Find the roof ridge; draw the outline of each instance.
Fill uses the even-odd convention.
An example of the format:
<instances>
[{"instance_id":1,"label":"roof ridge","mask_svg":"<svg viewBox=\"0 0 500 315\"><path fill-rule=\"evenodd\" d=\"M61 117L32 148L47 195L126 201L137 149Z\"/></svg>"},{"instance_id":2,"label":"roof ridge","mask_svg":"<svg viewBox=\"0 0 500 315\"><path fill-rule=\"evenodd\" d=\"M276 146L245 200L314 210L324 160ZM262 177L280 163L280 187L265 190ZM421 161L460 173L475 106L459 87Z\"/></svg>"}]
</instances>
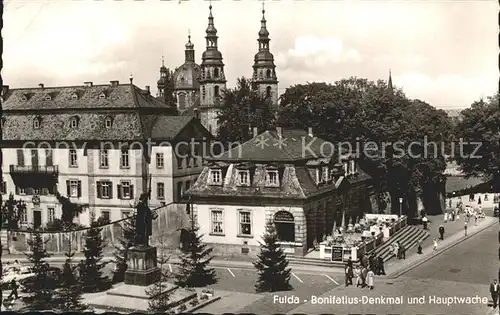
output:
<instances>
[{"instance_id":1,"label":"roof ridge","mask_svg":"<svg viewBox=\"0 0 500 315\"><path fill-rule=\"evenodd\" d=\"M40 90L51 89L72 88L81 88L88 89L94 87L105 87L103 86L111 87L124 86L128 86L131 84L129 83L122 83L118 84L115 86L111 86L110 83L106 83L108 84L92 84L92 86L79 85L59 86L45 86L42 88L38 86L30 87L25 87L11 88L9 85L9 91L14 91L31 90L35 89ZM138 88L140 88L133 84L132 85Z\"/></svg>"}]
</instances>

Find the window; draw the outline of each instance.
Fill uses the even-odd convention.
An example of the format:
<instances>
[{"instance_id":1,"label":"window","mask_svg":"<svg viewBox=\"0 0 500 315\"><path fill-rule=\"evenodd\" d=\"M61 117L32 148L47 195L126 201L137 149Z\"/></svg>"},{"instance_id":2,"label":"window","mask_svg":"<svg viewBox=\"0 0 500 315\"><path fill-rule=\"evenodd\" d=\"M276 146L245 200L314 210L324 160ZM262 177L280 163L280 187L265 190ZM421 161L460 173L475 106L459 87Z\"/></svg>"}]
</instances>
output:
<instances>
[{"instance_id":1,"label":"window","mask_svg":"<svg viewBox=\"0 0 500 315\"><path fill-rule=\"evenodd\" d=\"M269 69L267 69L266 73L266 77L269 78L271 78L272 71Z\"/></svg>"},{"instance_id":2,"label":"window","mask_svg":"<svg viewBox=\"0 0 500 315\"><path fill-rule=\"evenodd\" d=\"M184 191L183 188L183 182L178 182L177 185L177 194L178 200L182 200Z\"/></svg>"},{"instance_id":3,"label":"window","mask_svg":"<svg viewBox=\"0 0 500 315\"><path fill-rule=\"evenodd\" d=\"M23 101L27 101L27 99L28 99L26 95L22 95L21 100Z\"/></svg>"},{"instance_id":4,"label":"window","mask_svg":"<svg viewBox=\"0 0 500 315\"><path fill-rule=\"evenodd\" d=\"M238 170L238 185L245 186L249 186L250 184L250 172L247 170Z\"/></svg>"},{"instance_id":5,"label":"window","mask_svg":"<svg viewBox=\"0 0 500 315\"><path fill-rule=\"evenodd\" d=\"M106 98L106 94L103 92L99 94L99 98L101 99L105 99Z\"/></svg>"},{"instance_id":6,"label":"window","mask_svg":"<svg viewBox=\"0 0 500 315\"><path fill-rule=\"evenodd\" d=\"M77 167L78 165L77 151L74 149L70 149L69 152L69 166L72 167Z\"/></svg>"},{"instance_id":7,"label":"window","mask_svg":"<svg viewBox=\"0 0 500 315\"><path fill-rule=\"evenodd\" d=\"M131 211L127 210L122 210L121 213L122 219L124 219L131 216L131 214L132 216Z\"/></svg>"},{"instance_id":8,"label":"window","mask_svg":"<svg viewBox=\"0 0 500 315\"><path fill-rule=\"evenodd\" d=\"M107 128L111 128L112 126L112 119L109 117L108 116L105 120L105 127Z\"/></svg>"},{"instance_id":9,"label":"window","mask_svg":"<svg viewBox=\"0 0 500 315\"><path fill-rule=\"evenodd\" d=\"M212 169L211 171L210 169L209 179L211 184L221 184L222 182L222 171L217 169Z\"/></svg>"},{"instance_id":10,"label":"window","mask_svg":"<svg viewBox=\"0 0 500 315\"><path fill-rule=\"evenodd\" d=\"M202 98L204 99L206 95L206 87L204 86L202 86Z\"/></svg>"},{"instance_id":11,"label":"window","mask_svg":"<svg viewBox=\"0 0 500 315\"><path fill-rule=\"evenodd\" d=\"M185 110L186 104L186 95L183 93L179 93L178 96L178 105L179 109L183 110L184 108Z\"/></svg>"},{"instance_id":12,"label":"window","mask_svg":"<svg viewBox=\"0 0 500 315\"><path fill-rule=\"evenodd\" d=\"M118 198L121 199L133 199L133 186L130 181L122 181L120 185L118 185L118 194L119 194Z\"/></svg>"},{"instance_id":13,"label":"window","mask_svg":"<svg viewBox=\"0 0 500 315\"><path fill-rule=\"evenodd\" d=\"M219 86L215 86L214 89L214 96L216 97L220 96L219 95L220 90L219 92Z\"/></svg>"},{"instance_id":14,"label":"window","mask_svg":"<svg viewBox=\"0 0 500 315\"><path fill-rule=\"evenodd\" d=\"M317 168L316 171L316 183L323 183L323 178L322 174L321 169Z\"/></svg>"},{"instance_id":15,"label":"window","mask_svg":"<svg viewBox=\"0 0 500 315\"><path fill-rule=\"evenodd\" d=\"M211 210L211 234L216 234L223 235L224 231L223 220L223 211L221 210Z\"/></svg>"},{"instance_id":16,"label":"window","mask_svg":"<svg viewBox=\"0 0 500 315\"><path fill-rule=\"evenodd\" d=\"M110 221L110 211L108 210L101 210L101 218L102 218L107 221Z\"/></svg>"},{"instance_id":17,"label":"window","mask_svg":"<svg viewBox=\"0 0 500 315\"><path fill-rule=\"evenodd\" d=\"M33 195L40 195L41 191L41 189L39 188L33 188Z\"/></svg>"},{"instance_id":18,"label":"window","mask_svg":"<svg viewBox=\"0 0 500 315\"><path fill-rule=\"evenodd\" d=\"M27 224L28 220L27 211L27 209L23 209L25 210L21 210L19 216L20 214L20 218L21 224Z\"/></svg>"},{"instance_id":19,"label":"window","mask_svg":"<svg viewBox=\"0 0 500 315\"><path fill-rule=\"evenodd\" d=\"M32 149L31 152L31 165L33 166L37 166L39 165L38 150L36 149Z\"/></svg>"},{"instance_id":20,"label":"window","mask_svg":"<svg viewBox=\"0 0 500 315\"><path fill-rule=\"evenodd\" d=\"M322 168L322 173L323 181L325 181L325 182L329 180L329 174L328 170L329 172L328 166L327 168L326 166Z\"/></svg>"},{"instance_id":21,"label":"window","mask_svg":"<svg viewBox=\"0 0 500 315\"><path fill-rule=\"evenodd\" d=\"M17 195L26 195L27 193L26 188L24 187L16 187Z\"/></svg>"},{"instance_id":22,"label":"window","mask_svg":"<svg viewBox=\"0 0 500 315\"><path fill-rule=\"evenodd\" d=\"M2 182L0 189L1 187L1 193L2 195L7 194L7 184L4 180L4 182Z\"/></svg>"},{"instance_id":23,"label":"window","mask_svg":"<svg viewBox=\"0 0 500 315\"><path fill-rule=\"evenodd\" d=\"M109 167L108 152L109 154L108 149L104 149L100 150L99 160L100 162L100 168L107 168Z\"/></svg>"},{"instance_id":24,"label":"window","mask_svg":"<svg viewBox=\"0 0 500 315\"><path fill-rule=\"evenodd\" d=\"M48 208L47 209L47 213L48 221L50 222L54 221L55 217L55 208L50 207Z\"/></svg>"},{"instance_id":25,"label":"window","mask_svg":"<svg viewBox=\"0 0 500 315\"><path fill-rule=\"evenodd\" d=\"M350 170L351 174L353 174L357 173L356 162L353 160L351 160L350 163Z\"/></svg>"},{"instance_id":26,"label":"window","mask_svg":"<svg viewBox=\"0 0 500 315\"><path fill-rule=\"evenodd\" d=\"M344 168L344 171L345 175L349 175L348 163L347 162L343 164Z\"/></svg>"},{"instance_id":27,"label":"window","mask_svg":"<svg viewBox=\"0 0 500 315\"><path fill-rule=\"evenodd\" d=\"M165 197L165 190L164 183L160 182L158 182L157 185L157 199L164 199Z\"/></svg>"},{"instance_id":28,"label":"window","mask_svg":"<svg viewBox=\"0 0 500 315\"><path fill-rule=\"evenodd\" d=\"M335 170L336 172L335 168L331 168L329 172L329 179L332 180L333 180L335 176L334 177L335 173Z\"/></svg>"},{"instance_id":29,"label":"window","mask_svg":"<svg viewBox=\"0 0 500 315\"><path fill-rule=\"evenodd\" d=\"M183 162L182 164L184 158L182 157L177 157L177 167L178 169L182 169L182 166Z\"/></svg>"},{"instance_id":30,"label":"window","mask_svg":"<svg viewBox=\"0 0 500 315\"><path fill-rule=\"evenodd\" d=\"M251 212L249 211L239 211L239 235L243 235L248 236L252 235L251 218Z\"/></svg>"},{"instance_id":31,"label":"window","mask_svg":"<svg viewBox=\"0 0 500 315\"><path fill-rule=\"evenodd\" d=\"M23 149L18 149L17 152L17 165L20 166L24 166L25 164L24 153Z\"/></svg>"},{"instance_id":32,"label":"window","mask_svg":"<svg viewBox=\"0 0 500 315\"><path fill-rule=\"evenodd\" d=\"M220 69L216 68L214 70L214 77L217 78L219 77L219 70Z\"/></svg>"},{"instance_id":33,"label":"window","mask_svg":"<svg viewBox=\"0 0 500 315\"><path fill-rule=\"evenodd\" d=\"M72 99L75 100L79 99L78 98L78 95L75 93L72 94Z\"/></svg>"},{"instance_id":34,"label":"window","mask_svg":"<svg viewBox=\"0 0 500 315\"><path fill-rule=\"evenodd\" d=\"M78 122L79 122L77 117L72 117L70 121L70 127L73 128L77 128L78 126Z\"/></svg>"},{"instance_id":35,"label":"window","mask_svg":"<svg viewBox=\"0 0 500 315\"><path fill-rule=\"evenodd\" d=\"M50 101L48 100L52 100L51 94L50 96L48 93L45 97L45 100Z\"/></svg>"},{"instance_id":36,"label":"window","mask_svg":"<svg viewBox=\"0 0 500 315\"><path fill-rule=\"evenodd\" d=\"M266 97L270 97L272 93L272 91L270 86L267 86L266 89Z\"/></svg>"},{"instance_id":37,"label":"window","mask_svg":"<svg viewBox=\"0 0 500 315\"><path fill-rule=\"evenodd\" d=\"M270 171L266 171L266 186L278 186L279 184L278 175L278 171L276 170L268 170Z\"/></svg>"},{"instance_id":38,"label":"window","mask_svg":"<svg viewBox=\"0 0 500 315\"><path fill-rule=\"evenodd\" d=\"M156 153L156 166L158 169L162 169L164 166L164 154L162 153Z\"/></svg>"},{"instance_id":39,"label":"window","mask_svg":"<svg viewBox=\"0 0 500 315\"><path fill-rule=\"evenodd\" d=\"M111 199L113 198L112 191L112 182L108 181L98 181L97 184L97 197L101 199Z\"/></svg>"},{"instance_id":40,"label":"window","mask_svg":"<svg viewBox=\"0 0 500 315\"><path fill-rule=\"evenodd\" d=\"M77 180L69 180L66 182L67 186L67 195L70 197L81 197L81 181Z\"/></svg>"},{"instance_id":41,"label":"window","mask_svg":"<svg viewBox=\"0 0 500 315\"><path fill-rule=\"evenodd\" d=\"M41 124L41 119L39 117L35 117L37 118L34 118L33 123L33 128L38 129L40 128Z\"/></svg>"},{"instance_id":42,"label":"window","mask_svg":"<svg viewBox=\"0 0 500 315\"><path fill-rule=\"evenodd\" d=\"M122 149L121 154L120 163L120 167L123 168L129 168L129 153L128 149Z\"/></svg>"},{"instance_id":43,"label":"window","mask_svg":"<svg viewBox=\"0 0 500 315\"><path fill-rule=\"evenodd\" d=\"M53 160L53 151L50 149L46 149L45 152L45 158L46 166L52 166L54 165Z\"/></svg>"}]
</instances>

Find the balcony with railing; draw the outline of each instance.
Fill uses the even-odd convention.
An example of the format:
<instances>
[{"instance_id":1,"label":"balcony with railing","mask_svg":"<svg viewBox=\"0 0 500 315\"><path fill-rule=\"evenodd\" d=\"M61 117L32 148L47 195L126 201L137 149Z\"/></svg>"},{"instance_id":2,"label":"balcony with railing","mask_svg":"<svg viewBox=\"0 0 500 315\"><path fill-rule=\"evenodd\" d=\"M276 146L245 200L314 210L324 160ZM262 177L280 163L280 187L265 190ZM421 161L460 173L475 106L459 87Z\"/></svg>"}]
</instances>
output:
<instances>
[{"instance_id":1,"label":"balcony with railing","mask_svg":"<svg viewBox=\"0 0 500 315\"><path fill-rule=\"evenodd\" d=\"M29 166L15 165L10 165L9 172L10 170L10 174L15 175L21 175L25 174L28 175L33 174L40 175L57 176L58 174L58 166L49 166L33 165Z\"/></svg>"}]
</instances>

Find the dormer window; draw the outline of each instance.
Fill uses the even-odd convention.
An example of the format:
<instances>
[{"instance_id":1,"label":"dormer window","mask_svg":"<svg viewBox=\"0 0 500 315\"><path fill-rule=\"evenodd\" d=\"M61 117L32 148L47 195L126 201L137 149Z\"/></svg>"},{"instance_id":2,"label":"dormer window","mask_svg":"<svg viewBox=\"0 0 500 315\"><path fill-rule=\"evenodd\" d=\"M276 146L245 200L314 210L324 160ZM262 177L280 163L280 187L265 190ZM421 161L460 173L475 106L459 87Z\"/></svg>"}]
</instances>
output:
<instances>
[{"instance_id":1,"label":"dormer window","mask_svg":"<svg viewBox=\"0 0 500 315\"><path fill-rule=\"evenodd\" d=\"M79 121L78 117L74 116L76 117L72 117L70 120L70 127L73 128L77 128L79 123Z\"/></svg>"},{"instance_id":2,"label":"dormer window","mask_svg":"<svg viewBox=\"0 0 500 315\"><path fill-rule=\"evenodd\" d=\"M222 170L220 169L211 169L210 171L209 178L210 184L215 185L221 185L222 183Z\"/></svg>"},{"instance_id":3,"label":"dormer window","mask_svg":"<svg viewBox=\"0 0 500 315\"><path fill-rule=\"evenodd\" d=\"M349 170L349 166L348 162L344 162L343 164L345 176L350 175Z\"/></svg>"},{"instance_id":4,"label":"dormer window","mask_svg":"<svg viewBox=\"0 0 500 315\"><path fill-rule=\"evenodd\" d=\"M71 97L73 101L74 100L77 100L78 98L78 94L77 93L73 93Z\"/></svg>"},{"instance_id":5,"label":"dormer window","mask_svg":"<svg viewBox=\"0 0 500 315\"><path fill-rule=\"evenodd\" d=\"M105 99L106 98L106 94L103 92L102 91L99 95L100 100L101 99Z\"/></svg>"},{"instance_id":6,"label":"dormer window","mask_svg":"<svg viewBox=\"0 0 500 315\"><path fill-rule=\"evenodd\" d=\"M329 171L329 180L333 180L335 176L333 175L335 175L335 171L337 171L333 168L332 167Z\"/></svg>"},{"instance_id":7,"label":"dormer window","mask_svg":"<svg viewBox=\"0 0 500 315\"><path fill-rule=\"evenodd\" d=\"M21 97L22 102L23 101L27 101L28 99L26 95L24 93Z\"/></svg>"},{"instance_id":8,"label":"dormer window","mask_svg":"<svg viewBox=\"0 0 500 315\"><path fill-rule=\"evenodd\" d=\"M105 127L107 128L111 128L112 126L112 119L111 117L107 117L105 120Z\"/></svg>"},{"instance_id":9,"label":"dormer window","mask_svg":"<svg viewBox=\"0 0 500 315\"><path fill-rule=\"evenodd\" d=\"M47 94L45 97L45 100L48 101L52 100L52 99L51 95Z\"/></svg>"},{"instance_id":10,"label":"dormer window","mask_svg":"<svg viewBox=\"0 0 500 315\"><path fill-rule=\"evenodd\" d=\"M39 129L41 125L41 118L39 117L35 117L33 121L33 128L35 129Z\"/></svg>"},{"instance_id":11,"label":"dormer window","mask_svg":"<svg viewBox=\"0 0 500 315\"><path fill-rule=\"evenodd\" d=\"M350 170L351 174L356 174L357 172L356 164L355 160L351 160L350 163Z\"/></svg>"},{"instance_id":12,"label":"dormer window","mask_svg":"<svg viewBox=\"0 0 500 315\"><path fill-rule=\"evenodd\" d=\"M328 172L329 170L327 166L326 166L322 168L322 173L323 181L327 182L330 178L329 177L329 172Z\"/></svg>"},{"instance_id":13,"label":"dormer window","mask_svg":"<svg viewBox=\"0 0 500 315\"><path fill-rule=\"evenodd\" d=\"M316 171L316 183L319 184L324 182L323 173L321 168L317 168Z\"/></svg>"},{"instance_id":14,"label":"dormer window","mask_svg":"<svg viewBox=\"0 0 500 315\"><path fill-rule=\"evenodd\" d=\"M248 170L238 170L238 185L243 186L250 186L250 171Z\"/></svg>"},{"instance_id":15,"label":"dormer window","mask_svg":"<svg viewBox=\"0 0 500 315\"><path fill-rule=\"evenodd\" d=\"M267 170L266 173L266 184L264 185L271 187L275 187L279 186L279 175L278 170Z\"/></svg>"}]
</instances>

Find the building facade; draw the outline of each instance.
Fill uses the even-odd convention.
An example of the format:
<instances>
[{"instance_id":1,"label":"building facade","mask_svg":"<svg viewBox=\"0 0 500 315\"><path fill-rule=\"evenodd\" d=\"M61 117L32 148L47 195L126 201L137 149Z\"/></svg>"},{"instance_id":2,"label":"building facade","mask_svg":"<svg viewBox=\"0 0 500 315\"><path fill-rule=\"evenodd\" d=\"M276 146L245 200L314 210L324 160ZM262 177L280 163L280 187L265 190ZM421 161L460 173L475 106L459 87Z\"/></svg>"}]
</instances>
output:
<instances>
[{"instance_id":1,"label":"building facade","mask_svg":"<svg viewBox=\"0 0 500 315\"><path fill-rule=\"evenodd\" d=\"M3 92L2 149L2 168L3 172L2 193L4 198L11 194L26 202L28 211L21 216L21 225L39 227L61 216L61 208L55 196L56 192L69 196L72 202L85 205L87 209L77 220L80 224L89 225L90 213L115 221L133 212L140 193L151 191L150 206L155 207L181 201L182 194L195 180L202 169L202 154L196 154L211 138L210 133L193 117L176 116L176 108L159 101L151 95L148 86L143 90L132 84L132 79L129 84L120 84L117 80L105 85L94 85L91 81L82 86L45 87L10 89L4 86Z\"/></svg>"},{"instance_id":2,"label":"building facade","mask_svg":"<svg viewBox=\"0 0 500 315\"><path fill-rule=\"evenodd\" d=\"M346 155L340 158L330 151L326 152L330 146L322 145L324 141L315 137L311 131L293 130L284 131L277 127L277 131L267 131L258 135L254 130L254 138L216 158L210 158L196 182L185 194L191 201L205 242L214 244L216 251L239 253L257 252L268 221L272 222L276 227L281 244L287 252L299 255L305 255L315 242L320 242L328 235L332 235L335 223L339 226L344 222L354 221L365 213L371 211L370 195L372 194L371 178L357 166L357 161L354 155Z\"/></svg>"},{"instance_id":3,"label":"building facade","mask_svg":"<svg viewBox=\"0 0 500 315\"><path fill-rule=\"evenodd\" d=\"M199 117L203 125L215 136L218 132L218 107L227 82L224 71L225 67L222 54L218 48L218 37L214 22L211 4L206 33L206 49L203 53L201 65L196 64L194 47L190 35L185 50L185 62L175 70L173 77L174 84L173 88L178 109L183 114ZM269 32L266 25L265 10L262 10L263 16L261 22L261 28L258 34L258 42L259 48L254 58L252 78L252 86L263 95L272 98L272 105L277 105L279 96L278 83L273 55L270 51L269 42L270 44ZM165 89L166 68L162 65L158 82L159 97Z\"/></svg>"}]
</instances>

